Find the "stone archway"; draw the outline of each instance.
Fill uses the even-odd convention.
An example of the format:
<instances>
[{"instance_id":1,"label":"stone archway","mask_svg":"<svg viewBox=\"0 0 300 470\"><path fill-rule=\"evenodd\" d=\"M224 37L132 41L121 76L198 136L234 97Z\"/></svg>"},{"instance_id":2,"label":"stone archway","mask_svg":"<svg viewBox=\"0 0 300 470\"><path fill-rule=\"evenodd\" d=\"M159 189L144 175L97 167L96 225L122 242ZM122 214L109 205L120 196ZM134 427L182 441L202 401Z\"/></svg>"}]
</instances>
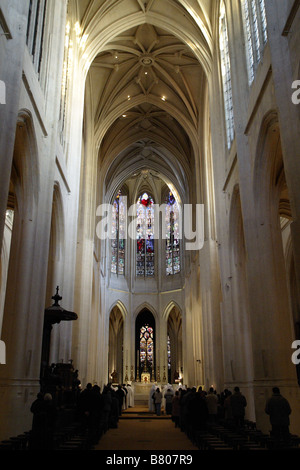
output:
<instances>
[{"instance_id":1,"label":"stone archway","mask_svg":"<svg viewBox=\"0 0 300 470\"><path fill-rule=\"evenodd\" d=\"M109 321L109 340L108 363L108 381L114 383L118 383L118 384L123 382L123 350L124 328L124 323L123 316L117 304L110 312Z\"/></svg>"},{"instance_id":2,"label":"stone archway","mask_svg":"<svg viewBox=\"0 0 300 470\"><path fill-rule=\"evenodd\" d=\"M136 381L149 383L156 380L156 375L155 370L156 360L155 349L156 337L155 318L149 309L145 308L137 315L135 326L135 340L136 362Z\"/></svg>"},{"instance_id":3,"label":"stone archway","mask_svg":"<svg viewBox=\"0 0 300 470\"><path fill-rule=\"evenodd\" d=\"M173 306L168 316L167 325L167 345L168 367L168 383L179 383L183 373L182 345L182 318L180 310L177 306Z\"/></svg>"}]
</instances>

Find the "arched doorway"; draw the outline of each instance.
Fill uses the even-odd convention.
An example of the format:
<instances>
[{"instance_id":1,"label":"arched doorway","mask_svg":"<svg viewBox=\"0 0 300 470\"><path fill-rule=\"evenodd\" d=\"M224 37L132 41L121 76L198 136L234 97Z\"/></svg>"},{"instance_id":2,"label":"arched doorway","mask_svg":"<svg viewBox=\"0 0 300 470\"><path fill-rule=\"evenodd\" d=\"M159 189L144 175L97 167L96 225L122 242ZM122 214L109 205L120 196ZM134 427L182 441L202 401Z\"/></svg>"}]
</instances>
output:
<instances>
[{"instance_id":1,"label":"arched doorway","mask_svg":"<svg viewBox=\"0 0 300 470\"><path fill-rule=\"evenodd\" d=\"M136 352L136 381L148 382L156 380L155 367L156 360L155 355L155 320L153 314L146 308L139 313L136 319L136 344L135 348Z\"/></svg>"},{"instance_id":2,"label":"arched doorway","mask_svg":"<svg viewBox=\"0 0 300 470\"><path fill-rule=\"evenodd\" d=\"M122 314L118 306L115 306L112 310L110 314L109 323L109 345L108 364L109 376L108 380L114 383L123 383L123 349L124 323Z\"/></svg>"},{"instance_id":3,"label":"arched doorway","mask_svg":"<svg viewBox=\"0 0 300 470\"><path fill-rule=\"evenodd\" d=\"M182 364L182 317L178 307L174 306L170 312L168 317L167 328L167 344L168 366L168 383L179 383L182 376L183 371Z\"/></svg>"}]
</instances>

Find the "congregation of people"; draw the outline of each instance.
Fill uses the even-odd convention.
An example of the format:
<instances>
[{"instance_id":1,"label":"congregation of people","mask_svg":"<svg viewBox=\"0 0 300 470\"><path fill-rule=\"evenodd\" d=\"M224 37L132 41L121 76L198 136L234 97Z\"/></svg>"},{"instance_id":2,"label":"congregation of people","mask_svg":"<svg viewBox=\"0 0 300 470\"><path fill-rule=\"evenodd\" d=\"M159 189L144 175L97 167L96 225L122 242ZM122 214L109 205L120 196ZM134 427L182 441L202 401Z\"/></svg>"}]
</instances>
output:
<instances>
[{"instance_id":1,"label":"congregation of people","mask_svg":"<svg viewBox=\"0 0 300 470\"><path fill-rule=\"evenodd\" d=\"M164 414L170 417L176 428L185 433L190 437L199 432L205 432L212 424L223 423L237 431L244 426L247 403L246 398L237 386L231 392L228 388L219 393L211 386L207 392L201 387L190 387L169 384L162 386L155 383L150 389L148 404L149 412L158 415ZM97 444L102 435L110 429L118 428L118 422L124 410L135 407L134 385L109 383L101 389L97 384L88 383L82 391L77 372L75 370L72 393L75 398L71 407L74 413L73 417L78 424L81 436L85 436L90 446ZM33 449L53 449L55 432L60 429L61 424L62 408L56 395L48 391L38 393L36 400L32 404L30 410L33 416L29 447ZM279 388L274 387L272 396L266 401L265 412L270 418L271 434L276 438L288 440L291 409L288 400L281 395Z\"/></svg>"},{"instance_id":2,"label":"congregation of people","mask_svg":"<svg viewBox=\"0 0 300 470\"><path fill-rule=\"evenodd\" d=\"M226 389L219 394L212 386L206 392L201 386L197 389L196 387L189 388L179 387L175 391L172 386L169 384L162 389L154 385L151 389L149 399L149 411L155 412L159 416L164 408L165 414L170 415L174 424L189 436L198 431L205 431L209 425L222 422L232 429L238 431L244 427L247 402L246 398L241 392L238 386L234 387L233 391ZM278 387L272 388L272 395L266 402L265 409L265 413L269 416L271 428L270 433L274 438L288 441L290 435L289 431L291 408L287 399L282 396Z\"/></svg>"},{"instance_id":3,"label":"congregation of people","mask_svg":"<svg viewBox=\"0 0 300 470\"><path fill-rule=\"evenodd\" d=\"M76 402L74 405L75 415L75 419L79 424L80 435L86 435L88 441L91 446L97 444L102 434L107 432L110 429L117 428L120 416L124 410L134 406L134 390L131 384L122 384L117 385L110 383L104 386L102 392L100 387L96 384L88 383L84 389L79 391ZM53 449L53 437L56 429L59 428L60 410L56 405L51 393L39 393L36 399L31 406L31 410L33 417L30 444L30 449Z\"/></svg>"}]
</instances>

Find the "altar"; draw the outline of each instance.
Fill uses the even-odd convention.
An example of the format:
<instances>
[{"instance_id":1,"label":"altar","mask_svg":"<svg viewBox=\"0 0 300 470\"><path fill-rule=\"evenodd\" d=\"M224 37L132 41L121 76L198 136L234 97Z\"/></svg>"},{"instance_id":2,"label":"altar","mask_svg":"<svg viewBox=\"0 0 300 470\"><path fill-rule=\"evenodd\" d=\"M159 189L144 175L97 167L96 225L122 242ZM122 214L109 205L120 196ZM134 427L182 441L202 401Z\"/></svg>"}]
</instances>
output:
<instances>
[{"instance_id":1,"label":"altar","mask_svg":"<svg viewBox=\"0 0 300 470\"><path fill-rule=\"evenodd\" d=\"M150 392L151 389L153 385L154 384L149 381L147 382L136 382L134 383L135 403L137 405L142 405L148 407Z\"/></svg>"},{"instance_id":2,"label":"altar","mask_svg":"<svg viewBox=\"0 0 300 470\"><path fill-rule=\"evenodd\" d=\"M141 383L150 383L151 377L149 372L143 372L141 375Z\"/></svg>"}]
</instances>

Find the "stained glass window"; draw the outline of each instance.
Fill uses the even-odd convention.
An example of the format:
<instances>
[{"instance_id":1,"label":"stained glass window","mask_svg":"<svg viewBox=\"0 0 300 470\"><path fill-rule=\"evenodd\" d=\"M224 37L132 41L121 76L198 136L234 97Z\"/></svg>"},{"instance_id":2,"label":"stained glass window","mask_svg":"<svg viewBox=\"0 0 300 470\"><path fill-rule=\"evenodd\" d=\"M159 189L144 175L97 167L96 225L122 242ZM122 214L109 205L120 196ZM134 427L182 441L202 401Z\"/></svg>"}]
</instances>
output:
<instances>
[{"instance_id":1,"label":"stained glass window","mask_svg":"<svg viewBox=\"0 0 300 470\"><path fill-rule=\"evenodd\" d=\"M175 274L180 272L180 224L179 226L180 218L179 207L177 202L174 196L171 191L169 191L166 200L165 222L166 232L166 275L170 275Z\"/></svg>"},{"instance_id":2,"label":"stained glass window","mask_svg":"<svg viewBox=\"0 0 300 470\"><path fill-rule=\"evenodd\" d=\"M120 275L124 275L125 271L125 244L126 222L126 197L122 196L121 190L119 191L114 202L112 206L111 231L111 272Z\"/></svg>"},{"instance_id":3,"label":"stained glass window","mask_svg":"<svg viewBox=\"0 0 300 470\"><path fill-rule=\"evenodd\" d=\"M234 122L233 107L232 94L231 73L231 69L229 51L229 46L227 26L226 14L224 2L222 1L220 10L219 27L220 52L221 58L221 69L223 85L224 106L225 110L226 131L227 135L227 146L229 150L234 139Z\"/></svg>"},{"instance_id":4,"label":"stained glass window","mask_svg":"<svg viewBox=\"0 0 300 470\"><path fill-rule=\"evenodd\" d=\"M151 196L145 192L138 198L137 205L137 223L136 236L137 242L136 246L137 250L136 255L136 276L145 276L149 277L154 275L154 208L153 206L154 202Z\"/></svg>"},{"instance_id":5,"label":"stained glass window","mask_svg":"<svg viewBox=\"0 0 300 470\"><path fill-rule=\"evenodd\" d=\"M140 328L140 366L141 370L149 371L152 370L154 361L154 351L153 332L153 328L146 324Z\"/></svg>"},{"instance_id":6,"label":"stained glass window","mask_svg":"<svg viewBox=\"0 0 300 470\"><path fill-rule=\"evenodd\" d=\"M168 366L169 371L171 368L171 344L169 335L168 334L167 343L167 352Z\"/></svg>"},{"instance_id":7,"label":"stained glass window","mask_svg":"<svg viewBox=\"0 0 300 470\"><path fill-rule=\"evenodd\" d=\"M267 25L265 8L265 4L264 0L242 0L242 8L246 49L248 72L249 84L253 83L256 69L261 59L263 49L267 41Z\"/></svg>"}]
</instances>

